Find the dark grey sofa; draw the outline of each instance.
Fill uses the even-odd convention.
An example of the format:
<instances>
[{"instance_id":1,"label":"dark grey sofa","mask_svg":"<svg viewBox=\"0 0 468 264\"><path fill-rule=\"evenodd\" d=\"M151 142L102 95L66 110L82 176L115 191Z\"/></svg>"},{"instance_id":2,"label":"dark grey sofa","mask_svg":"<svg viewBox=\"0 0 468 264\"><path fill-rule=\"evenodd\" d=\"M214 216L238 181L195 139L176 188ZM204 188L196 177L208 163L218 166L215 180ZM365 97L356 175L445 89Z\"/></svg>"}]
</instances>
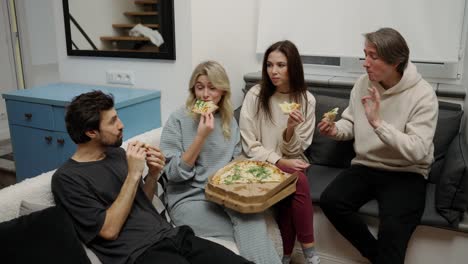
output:
<instances>
[{"instance_id":1,"label":"dark grey sofa","mask_svg":"<svg viewBox=\"0 0 468 264\"><path fill-rule=\"evenodd\" d=\"M462 219L467 209L468 201L468 146L464 135L465 131L460 129L463 118L463 111L460 104L443 102L439 102L439 118L434 140L435 150L435 161L432 166L427 185L426 205L421 224L463 232L468 232L468 219ZM321 194L327 185L342 171L350 166L350 161L355 155L352 141L338 142L321 135L315 130L312 145L304 152L312 165L307 171L312 201L319 206ZM309 77L306 81L309 89L316 99L316 119L318 123L324 113L335 107L339 107L341 111L347 107L349 100L349 96L353 83L353 79L333 82L319 78ZM370 201L361 208L359 212L369 216L378 216L378 209L376 201ZM260 72L247 74L243 77L246 83L244 93L260 81ZM464 98L464 93L458 91L446 93L442 91L435 91L440 97L449 95L456 98ZM240 110L238 109L236 114L237 118Z\"/></svg>"}]
</instances>

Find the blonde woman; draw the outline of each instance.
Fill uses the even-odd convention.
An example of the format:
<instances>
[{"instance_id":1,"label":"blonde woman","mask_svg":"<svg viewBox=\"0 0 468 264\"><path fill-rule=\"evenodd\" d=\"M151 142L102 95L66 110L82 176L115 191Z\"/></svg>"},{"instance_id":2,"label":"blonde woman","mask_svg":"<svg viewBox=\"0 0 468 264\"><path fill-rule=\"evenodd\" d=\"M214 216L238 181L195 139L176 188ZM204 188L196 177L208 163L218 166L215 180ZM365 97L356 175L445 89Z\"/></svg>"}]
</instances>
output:
<instances>
[{"instance_id":1,"label":"blonde woman","mask_svg":"<svg viewBox=\"0 0 468 264\"><path fill-rule=\"evenodd\" d=\"M241 152L239 127L233 117L233 113L229 80L224 69L219 63L212 61L200 63L193 71L189 85L189 96L185 106L172 113L163 129L160 147L166 157L167 164L165 170L168 179L167 190L168 208L175 225L189 225L198 236L213 237L235 242L242 256L256 263L281 263L272 243L268 236L263 214L252 214L242 215L206 200L204 190L208 177L227 164ZM210 101L218 106L218 110L213 113L200 115L190 112L193 106L197 100Z\"/></svg>"}]
</instances>

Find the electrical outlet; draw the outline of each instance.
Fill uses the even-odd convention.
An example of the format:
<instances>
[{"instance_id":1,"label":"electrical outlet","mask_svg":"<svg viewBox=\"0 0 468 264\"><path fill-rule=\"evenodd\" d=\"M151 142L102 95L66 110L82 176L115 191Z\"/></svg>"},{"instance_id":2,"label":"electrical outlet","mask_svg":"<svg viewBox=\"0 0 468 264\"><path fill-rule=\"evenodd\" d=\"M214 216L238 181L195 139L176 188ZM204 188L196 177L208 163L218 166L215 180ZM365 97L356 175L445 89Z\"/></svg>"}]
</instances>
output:
<instances>
[{"instance_id":1,"label":"electrical outlet","mask_svg":"<svg viewBox=\"0 0 468 264\"><path fill-rule=\"evenodd\" d=\"M107 83L120 84L133 85L134 83L134 73L130 71L110 70L106 72Z\"/></svg>"}]
</instances>

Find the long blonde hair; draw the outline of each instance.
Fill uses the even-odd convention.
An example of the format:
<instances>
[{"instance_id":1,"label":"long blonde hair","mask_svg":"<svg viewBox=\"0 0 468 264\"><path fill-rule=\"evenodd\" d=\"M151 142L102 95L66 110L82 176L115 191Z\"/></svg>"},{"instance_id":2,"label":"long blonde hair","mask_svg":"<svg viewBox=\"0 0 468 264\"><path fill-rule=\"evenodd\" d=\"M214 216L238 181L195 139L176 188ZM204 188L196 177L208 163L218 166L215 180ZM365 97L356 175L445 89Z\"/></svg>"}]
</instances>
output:
<instances>
[{"instance_id":1,"label":"long blonde hair","mask_svg":"<svg viewBox=\"0 0 468 264\"><path fill-rule=\"evenodd\" d=\"M218 62L214 61L205 61L196 66L192 73L189 84L189 96L186 102L186 108L190 111L196 101L195 89L195 85L199 77L203 75L207 76L207 77L214 87L225 92L218 104L220 115L221 115L223 135L227 140L231 135L231 131L230 127L233 116L233 109L231 101L231 92L229 79L225 70Z\"/></svg>"}]
</instances>

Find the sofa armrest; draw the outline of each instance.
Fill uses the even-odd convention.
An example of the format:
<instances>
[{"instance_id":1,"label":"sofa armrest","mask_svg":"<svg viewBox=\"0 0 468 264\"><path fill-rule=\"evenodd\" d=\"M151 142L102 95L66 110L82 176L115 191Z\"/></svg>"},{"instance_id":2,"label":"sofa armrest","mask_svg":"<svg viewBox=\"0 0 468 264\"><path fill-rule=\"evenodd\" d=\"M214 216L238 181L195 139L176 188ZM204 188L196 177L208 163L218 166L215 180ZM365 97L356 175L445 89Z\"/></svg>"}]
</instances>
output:
<instances>
[{"instance_id":1,"label":"sofa armrest","mask_svg":"<svg viewBox=\"0 0 468 264\"><path fill-rule=\"evenodd\" d=\"M134 141L139 141L155 146L159 147L161 134L162 130L162 127L161 127L146 132L133 137L129 139L122 143L122 148L126 149L129 142Z\"/></svg>"},{"instance_id":2,"label":"sofa armrest","mask_svg":"<svg viewBox=\"0 0 468 264\"><path fill-rule=\"evenodd\" d=\"M29 178L19 183L12 185L0 190L0 222L7 221L18 217L19 210L22 199L23 200L33 203L53 206L55 204L51 190L51 178L55 170L41 174L33 178Z\"/></svg>"},{"instance_id":3,"label":"sofa armrest","mask_svg":"<svg viewBox=\"0 0 468 264\"><path fill-rule=\"evenodd\" d=\"M128 143L134 141L140 141L149 144L153 146L159 147L161 134L162 130L162 127L145 132L129 139L124 142L123 142L121 147L125 149L126 151ZM148 168L146 164L145 163L145 168L143 172L143 176L146 176L148 172Z\"/></svg>"}]
</instances>

